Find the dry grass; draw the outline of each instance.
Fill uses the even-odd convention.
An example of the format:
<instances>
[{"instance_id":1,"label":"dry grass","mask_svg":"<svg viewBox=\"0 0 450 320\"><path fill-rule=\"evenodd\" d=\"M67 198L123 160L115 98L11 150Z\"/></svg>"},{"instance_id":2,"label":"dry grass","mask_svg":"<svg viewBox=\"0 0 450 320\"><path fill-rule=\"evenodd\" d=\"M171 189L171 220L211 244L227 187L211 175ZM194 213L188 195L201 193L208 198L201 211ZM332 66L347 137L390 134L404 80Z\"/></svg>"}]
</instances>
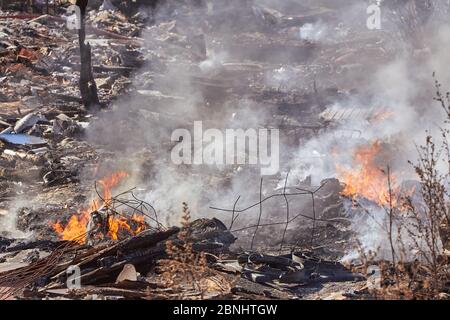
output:
<instances>
[{"instance_id":1,"label":"dry grass","mask_svg":"<svg viewBox=\"0 0 450 320\"><path fill-rule=\"evenodd\" d=\"M363 271L367 272L368 266L375 264L379 265L381 278L380 285L370 290L371 294L380 299L450 299L450 270L449 265L450 239L450 209L448 189L448 184L450 176L450 150L448 142L450 117L450 93L441 94L440 85L436 80L437 98L446 114L446 120L440 129L441 135L436 141L431 135L427 136L424 145L418 147L418 160L411 164L415 170L421 187L421 199L419 204L410 197L405 197L401 209L390 207L386 209L387 218L390 226L396 225L396 238L391 227L387 232L392 251L392 257L390 261L375 262L376 253L364 254L361 249L360 254L364 266ZM414 252L414 259L405 259ZM388 169L388 182L390 178Z\"/></svg>"},{"instance_id":2,"label":"dry grass","mask_svg":"<svg viewBox=\"0 0 450 320\"><path fill-rule=\"evenodd\" d=\"M168 289L171 294L166 298L179 299L199 299L216 298L228 294L231 289L231 284L215 270L210 268L203 252L199 253L194 252L192 248L192 242L189 241L191 216L187 203L183 203L182 228L176 240L166 242L167 259L159 260L157 269L159 286Z\"/></svg>"}]
</instances>

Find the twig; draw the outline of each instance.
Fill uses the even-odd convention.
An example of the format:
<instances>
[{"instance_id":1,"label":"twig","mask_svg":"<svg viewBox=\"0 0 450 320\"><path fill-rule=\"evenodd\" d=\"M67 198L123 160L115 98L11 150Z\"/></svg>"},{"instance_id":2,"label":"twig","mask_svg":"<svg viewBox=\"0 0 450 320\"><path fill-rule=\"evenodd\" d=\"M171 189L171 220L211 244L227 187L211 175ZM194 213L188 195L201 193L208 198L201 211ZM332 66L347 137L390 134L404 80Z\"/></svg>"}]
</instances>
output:
<instances>
[{"instance_id":1,"label":"twig","mask_svg":"<svg viewBox=\"0 0 450 320\"><path fill-rule=\"evenodd\" d=\"M250 249L253 250L254 239L255 239L257 232L258 231L261 220L262 212L262 192L263 178L261 178L260 183L260 196L259 211L258 222L256 227L252 238L251 245Z\"/></svg>"}]
</instances>

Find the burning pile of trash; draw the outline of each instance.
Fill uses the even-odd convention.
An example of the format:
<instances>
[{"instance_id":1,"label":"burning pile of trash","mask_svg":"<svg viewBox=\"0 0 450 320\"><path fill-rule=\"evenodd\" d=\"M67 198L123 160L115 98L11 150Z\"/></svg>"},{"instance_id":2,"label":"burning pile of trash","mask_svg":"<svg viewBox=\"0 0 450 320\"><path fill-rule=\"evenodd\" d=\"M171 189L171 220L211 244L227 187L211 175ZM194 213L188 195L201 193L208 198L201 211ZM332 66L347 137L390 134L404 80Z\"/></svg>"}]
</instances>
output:
<instances>
[{"instance_id":1,"label":"burning pile of trash","mask_svg":"<svg viewBox=\"0 0 450 320\"><path fill-rule=\"evenodd\" d=\"M0 21L0 299L355 299L374 298L370 282L378 279L367 267L384 263L389 274L406 250L402 242L392 246L393 238L413 231L396 229L404 218L421 228L413 209L423 209L422 181L412 180L404 165L406 161L404 123L414 124L413 131L421 129L419 121L431 116L406 107L412 99L423 109L422 99L407 94L421 90L395 90L391 87L404 82L410 65L396 63L406 41L412 64L428 66L431 46L418 36L420 29L392 33L368 29L348 13L366 12L366 6L345 1L271 1L267 0L199 1L101 1L1 2ZM216 131L262 127L280 131L281 161L279 174L261 178L259 167L241 163L213 166L202 163L177 165L170 159L174 144L187 141L173 134L178 128L187 131L196 121ZM68 27L68 7L77 2L83 10L83 28L75 30ZM448 267L448 235L439 224L444 252L435 256L443 270ZM410 262L425 252L409 250L414 257L401 267L425 275L427 269ZM407 0L426 21L427 11ZM392 96L401 93L400 99L386 99L378 91ZM376 261L371 249L382 246ZM194 132L192 157L196 157ZM440 277L442 269L432 271Z\"/></svg>"},{"instance_id":2,"label":"burning pile of trash","mask_svg":"<svg viewBox=\"0 0 450 320\"><path fill-rule=\"evenodd\" d=\"M323 260L306 251L297 251L284 255L273 255L250 251L231 250L230 246L237 240L226 226L216 218L191 220L188 205L183 203L182 228L174 227L169 228L162 225L151 205L138 199L131 191L112 197L111 188L127 174L119 172L98 182L104 187L104 194L95 200L91 208L70 217L66 225L58 221L51 224L60 241L26 241L1 238L0 293L3 299L18 297L29 299L33 298L106 299L168 299L179 298L202 299L209 298L258 299L272 298L285 299L303 296L302 288L306 286L319 287L325 283L355 282L366 280L362 273L357 273L337 262Z\"/></svg>"}]
</instances>

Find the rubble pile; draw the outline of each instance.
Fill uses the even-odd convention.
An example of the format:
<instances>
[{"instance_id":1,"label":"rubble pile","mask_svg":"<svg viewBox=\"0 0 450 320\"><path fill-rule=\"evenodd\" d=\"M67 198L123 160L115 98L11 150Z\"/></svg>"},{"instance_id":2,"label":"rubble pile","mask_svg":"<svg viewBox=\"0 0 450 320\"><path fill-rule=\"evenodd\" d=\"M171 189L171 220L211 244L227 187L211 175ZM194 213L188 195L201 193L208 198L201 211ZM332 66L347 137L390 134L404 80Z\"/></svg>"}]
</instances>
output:
<instances>
[{"instance_id":1,"label":"rubble pile","mask_svg":"<svg viewBox=\"0 0 450 320\"><path fill-rule=\"evenodd\" d=\"M72 201L71 197L80 197L82 185L77 184L81 170L95 165L101 153L86 142L83 137L85 131L95 114L88 110L82 105L78 86L80 58L76 32L66 27L66 21L59 16L64 14L66 8L60 7L57 15L25 14L14 11L2 11L0 15L0 75L0 141L1 159L0 182L2 186L0 194L1 206L5 209L18 198L36 199L36 205L55 207L66 201ZM138 53L139 44L134 43L132 38L120 34L131 34L140 28L135 23L128 21L128 17L108 14L109 11L101 11L107 13L103 17L93 14L88 23L91 33L99 32L111 38L89 40L93 49L93 66L97 80L99 97L106 106L130 85L130 73L142 63ZM115 25L118 18L123 22L111 32L106 25ZM75 205L79 206L81 202L75 201Z\"/></svg>"},{"instance_id":2,"label":"rubble pile","mask_svg":"<svg viewBox=\"0 0 450 320\"><path fill-rule=\"evenodd\" d=\"M176 227L157 231L146 230L133 237L117 242L103 242L94 246L81 245L71 242L61 242L45 241L26 243L0 238L1 247L0 292L2 298L9 298L19 294L25 299L44 298L77 299L160 299L185 298L197 299L204 298L260 299L273 298L297 298L309 293L307 288L313 292L319 290L321 285L328 282L360 281L365 279L362 274L352 272L341 264L316 258L308 253L296 252L289 255L273 256L254 252L234 253L228 249L235 239L218 219L203 219L194 221L181 230ZM167 266L172 264L176 265L171 275L181 276L176 285L163 277ZM80 270L77 276L78 286L71 279L71 274L67 271L69 266L73 270ZM201 254L205 259L191 258ZM175 256L173 247L179 248ZM186 251L188 244L193 251ZM198 287L191 282L199 281Z\"/></svg>"},{"instance_id":3,"label":"rubble pile","mask_svg":"<svg viewBox=\"0 0 450 320\"><path fill-rule=\"evenodd\" d=\"M288 184L289 173L269 178L261 182L260 193L248 195L256 202L246 209L234 210L241 196L225 208L209 205L208 199L191 215L183 204L182 228L173 226L179 212L155 208L147 200L152 191L149 182L165 179L161 163L177 177L206 181L201 192L204 198L230 188L236 175L246 173L247 185L260 180L259 170L233 164L218 172L203 164L189 169L166 162L173 146L169 134L177 128L190 128L195 120L213 128L239 127L245 121L255 127L280 128L280 144L295 148L319 134L349 121L375 121L384 110L358 111L358 105L336 111L333 106L341 101L348 101L368 79L364 76L376 68L376 64L387 63L396 48L396 36L384 32L356 30L339 21L351 1L341 7L328 1L264 5L265 1L238 0L226 1L106 1L89 1L85 23L88 46L92 54L92 69L100 105L85 105L80 92L80 52L78 32L66 27L67 1L49 8L37 3L26 10L16 4L3 6L0 15L0 299L324 299L367 298L367 275L361 266L345 266L339 261L356 243L341 195L344 187L338 179L325 179L319 187L312 184L311 177ZM117 170L117 165L139 173L132 178L135 188L112 196L119 179L113 173L111 182L104 177ZM262 205L265 199L286 199L282 205ZM359 134L350 129L337 138L344 140ZM294 154L282 154L283 161L289 163ZM290 207L287 197L301 199ZM323 24L325 19L334 23L335 29ZM259 207L259 216L248 211Z\"/></svg>"},{"instance_id":4,"label":"rubble pile","mask_svg":"<svg viewBox=\"0 0 450 320\"><path fill-rule=\"evenodd\" d=\"M330 124L317 116L329 102L346 93L329 84L330 74L336 82L350 69L361 68L354 60L362 56L350 48L349 43L355 43L373 57L381 59L388 53L379 54L382 42L340 31L343 35L321 49L311 39L300 39L296 33L300 25L326 18L333 19L335 9L298 7L298 12L288 13L248 2L228 7L216 1L210 6L185 2L166 8L167 14L162 17L154 14L152 7L131 8L118 1L105 1L101 3L92 3L86 17L87 40L92 48L92 68L102 105L122 105L119 95L133 101L133 107L123 110L122 118L113 124L103 122L102 114L83 107L78 86L80 58L76 32L65 27L65 21L56 15L20 14L14 11L2 11L0 18L1 39L0 118L2 206L6 212L14 200L24 196L33 207L20 208L15 224L19 230L33 233L38 242L2 238L2 261L1 286L16 297L23 285L28 289L20 294L24 298L58 296L68 298L84 298L95 295L131 298L178 297L182 294L156 284L151 272L158 260L167 258L167 238L175 238L179 229L148 230L116 243L95 242L82 245L58 240L50 224L56 220L68 221L69 213L78 212L86 202L95 178L90 173L112 156L121 157L116 152L122 140L116 140L113 147L93 137L85 141L86 132L92 126L108 135L118 131L126 138L126 148L141 147L142 143L134 139L134 131L143 118L148 126L159 127L162 121L166 130L186 126L192 119L188 111L179 113L180 107L191 95L174 82L172 70L182 70L181 75L201 99L194 103L208 121L217 125L220 120L233 114L239 119L239 104L244 99L272 113L270 126L286 129L285 139L293 141L293 136L306 138ZM362 278L337 263L325 262L309 254L296 251L283 256L228 250L235 239L220 220L199 219L193 222L190 229L193 252L208 252L205 268L222 281L218 296L275 297L301 296L298 286L320 286L325 282L353 281ZM312 232L320 243L333 227L337 234L331 240L332 247L349 239L345 221L318 224ZM333 217L339 214L339 182L334 190L324 190L317 201L317 211ZM73 264L81 268L83 289L77 292L65 289L66 266ZM222 30L235 27L224 19L224 12L245 19L247 27L231 34ZM286 237L286 243L297 243L297 247L310 247L310 227L305 227L303 239ZM322 246L324 256L337 259L344 249ZM37 274L22 283L8 283L11 274ZM137 274L129 281L113 283L128 267ZM273 246L281 245L269 226L261 231ZM49 271L40 267L57 258L59 263ZM211 241L205 241L202 231L205 224L217 231L206 232ZM225 61L215 60L225 48L229 54ZM292 86L290 79L303 79L301 85ZM159 144L159 137L150 137L149 145ZM267 74L281 81L267 84ZM150 148L144 156L155 160ZM246 234L239 232L238 239ZM56 12L63 14L63 7Z\"/></svg>"}]
</instances>

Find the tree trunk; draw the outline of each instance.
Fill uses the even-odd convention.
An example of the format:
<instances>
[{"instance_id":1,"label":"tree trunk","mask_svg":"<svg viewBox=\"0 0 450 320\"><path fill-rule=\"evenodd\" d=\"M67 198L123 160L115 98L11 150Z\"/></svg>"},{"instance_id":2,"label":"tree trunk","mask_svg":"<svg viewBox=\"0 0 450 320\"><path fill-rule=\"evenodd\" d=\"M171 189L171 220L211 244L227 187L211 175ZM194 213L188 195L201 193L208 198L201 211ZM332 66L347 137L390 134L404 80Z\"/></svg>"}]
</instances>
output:
<instances>
[{"instance_id":1,"label":"tree trunk","mask_svg":"<svg viewBox=\"0 0 450 320\"><path fill-rule=\"evenodd\" d=\"M79 84L80 91L82 100L85 107L89 109L96 106L100 106L95 80L93 76L92 68L91 55L91 48L89 44L85 42L86 35L85 28L85 17L88 0L77 0L76 5L79 6L81 14L80 19L79 40L80 54L81 64Z\"/></svg>"}]
</instances>

